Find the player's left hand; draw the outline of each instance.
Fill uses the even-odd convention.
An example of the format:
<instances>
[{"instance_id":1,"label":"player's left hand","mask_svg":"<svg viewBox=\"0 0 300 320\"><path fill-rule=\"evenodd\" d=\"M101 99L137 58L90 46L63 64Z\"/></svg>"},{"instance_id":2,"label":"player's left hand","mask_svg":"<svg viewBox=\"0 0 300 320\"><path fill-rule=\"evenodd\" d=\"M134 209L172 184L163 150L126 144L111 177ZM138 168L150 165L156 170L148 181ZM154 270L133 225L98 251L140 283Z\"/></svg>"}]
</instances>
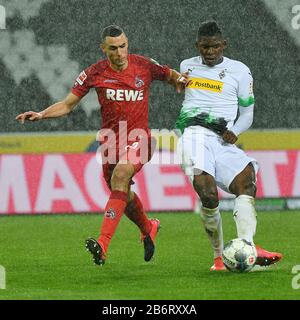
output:
<instances>
[{"instance_id":1,"label":"player's left hand","mask_svg":"<svg viewBox=\"0 0 300 320\"><path fill-rule=\"evenodd\" d=\"M232 131L228 130L227 130L223 133L222 137L224 141L224 142L228 143L233 144L238 140L238 138Z\"/></svg>"}]
</instances>

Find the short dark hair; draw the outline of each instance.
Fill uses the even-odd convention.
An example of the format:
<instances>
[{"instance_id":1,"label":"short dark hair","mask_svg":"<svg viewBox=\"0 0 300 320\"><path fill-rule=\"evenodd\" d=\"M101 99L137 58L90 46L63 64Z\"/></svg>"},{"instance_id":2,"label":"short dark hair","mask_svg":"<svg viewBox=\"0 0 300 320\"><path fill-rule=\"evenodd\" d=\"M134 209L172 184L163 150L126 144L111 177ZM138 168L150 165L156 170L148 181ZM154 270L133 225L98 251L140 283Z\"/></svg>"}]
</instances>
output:
<instances>
[{"instance_id":1,"label":"short dark hair","mask_svg":"<svg viewBox=\"0 0 300 320\"><path fill-rule=\"evenodd\" d=\"M221 29L218 25L216 21L212 20L208 20L200 24L198 31L197 37L197 41L199 41L202 37L221 36L222 38L222 33Z\"/></svg>"},{"instance_id":2,"label":"short dark hair","mask_svg":"<svg viewBox=\"0 0 300 320\"><path fill-rule=\"evenodd\" d=\"M116 25L109 25L103 29L101 37L102 37L102 42L104 42L106 37L116 37L120 36L124 32L122 28Z\"/></svg>"}]
</instances>

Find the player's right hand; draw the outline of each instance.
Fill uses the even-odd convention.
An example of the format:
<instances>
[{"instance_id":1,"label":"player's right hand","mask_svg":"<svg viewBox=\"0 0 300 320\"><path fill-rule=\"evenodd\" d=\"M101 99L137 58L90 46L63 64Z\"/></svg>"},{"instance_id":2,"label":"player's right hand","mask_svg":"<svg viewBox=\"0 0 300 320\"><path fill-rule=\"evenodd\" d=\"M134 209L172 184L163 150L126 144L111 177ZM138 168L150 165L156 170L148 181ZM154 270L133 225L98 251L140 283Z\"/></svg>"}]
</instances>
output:
<instances>
[{"instance_id":1,"label":"player's right hand","mask_svg":"<svg viewBox=\"0 0 300 320\"><path fill-rule=\"evenodd\" d=\"M183 72L185 73L180 73L179 77L177 78L176 85L176 91L179 93L183 92L185 89L185 88L189 83L190 82L188 72Z\"/></svg>"},{"instance_id":2,"label":"player's right hand","mask_svg":"<svg viewBox=\"0 0 300 320\"><path fill-rule=\"evenodd\" d=\"M41 120L43 117L41 112L28 111L28 112L23 113L18 115L15 119L18 121L22 124L24 124L25 120L34 121Z\"/></svg>"}]
</instances>

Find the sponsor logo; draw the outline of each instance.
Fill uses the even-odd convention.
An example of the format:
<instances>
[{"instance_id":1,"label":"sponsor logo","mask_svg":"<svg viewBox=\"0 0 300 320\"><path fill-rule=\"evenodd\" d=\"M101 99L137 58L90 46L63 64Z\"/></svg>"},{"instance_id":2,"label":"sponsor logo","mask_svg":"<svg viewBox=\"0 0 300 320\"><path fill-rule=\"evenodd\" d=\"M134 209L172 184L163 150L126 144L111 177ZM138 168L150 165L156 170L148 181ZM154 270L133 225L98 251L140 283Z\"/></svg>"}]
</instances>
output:
<instances>
[{"instance_id":1,"label":"sponsor logo","mask_svg":"<svg viewBox=\"0 0 300 320\"><path fill-rule=\"evenodd\" d=\"M187 86L188 88L193 89L206 90L214 92L221 93L223 88L223 82L209 79L203 78L190 78L190 81L188 85Z\"/></svg>"},{"instance_id":2,"label":"sponsor logo","mask_svg":"<svg viewBox=\"0 0 300 320\"><path fill-rule=\"evenodd\" d=\"M85 72L86 71L82 71L76 80L76 82L80 84L81 85L83 85L84 81L86 80L87 76Z\"/></svg>"},{"instance_id":3,"label":"sponsor logo","mask_svg":"<svg viewBox=\"0 0 300 320\"><path fill-rule=\"evenodd\" d=\"M148 58L150 62L156 65L160 65L157 61L151 58Z\"/></svg>"},{"instance_id":4,"label":"sponsor logo","mask_svg":"<svg viewBox=\"0 0 300 320\"><path fill-rule=\"evenodd\" d=\"M255 261L256 260L254 256L250 256L248 261L250 265L251 264L252 265Z\"/></svg>"},{"instance_id":5,"label":"sponsor logo","mask_svg":"<svg viewBox=\"0 0 300 320\"><path fill-rule=\"evenodd\" d=\"M109 209L105 212L105 217L113 219L117 216L116 215L115 211L111 208Z\"/></svg>"},{"instance_id":6,"label":"sponsor logo","mask_svg":"<svg viewBox=\"0 0 300 320\"><path fill-rule=\"evenodd\" d=\"M138 88L142 87L144 85L144 81L143 80L138 77L140 76L136 76L135 79L135 86Z\"/></svg>"},{"instance_id":7,"label":"sponsor logo","mask_svg":"<svg viewBox=\"0 0 300 320\"><path fill-rule=\"evenodd\" d=\"M118 101L139 101L143 100L144 96L143 95L143 90L137 91L139 90L128 90L120 89L116 90L112 89L106 89L106 96L107 100Z\"/></svg>"},{"instance_id":8,"label":"sponsor logo","mask_svg":"<svg viewBox=\"0 0 300 320\"><path fill-rule=\"evenodd\" d=\"M249 95L253 95L253 82L251 81L249 85Z\"/></svg>"},{"instance_id":9,"label":"sponsor logo","mask_svg":"<svg viewBox=\"0 0 300 320\"><path fill-rule=\"evenodd\" d=\"M116 79L108 79L104 80L104 83L118 83L118 80Z\"/></svg>"}]
</instances>

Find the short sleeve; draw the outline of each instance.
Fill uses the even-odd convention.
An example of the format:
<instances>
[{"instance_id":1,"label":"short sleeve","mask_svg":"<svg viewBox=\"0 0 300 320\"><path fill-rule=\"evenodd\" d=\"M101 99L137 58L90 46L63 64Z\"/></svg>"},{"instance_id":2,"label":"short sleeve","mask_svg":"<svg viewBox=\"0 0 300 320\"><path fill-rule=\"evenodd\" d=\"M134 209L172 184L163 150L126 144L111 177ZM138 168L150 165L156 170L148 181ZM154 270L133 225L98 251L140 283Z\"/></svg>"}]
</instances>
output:
<instances>
[{"instance_id":1,"label":"short sleeve","mask_svg":"<svg viewBox=\"0 0 300 320\"><path fill-rule=\"evenodd\" d=\"M186 66L183 60L180 64L180 73L183 73L188 71L186 68Z\"/></svg>"},{"instance_id":2,"label":"short sleeve","mask_svg":"<svg viewBox=\"0 0 300 320\"><path fill-rule=\"evenodd\" d=\"M90 81L89 76L89 68L80 73L76 79L71 91L72 91L72 93L79 97L83 97L88 93L90 89L90 84L89 86Z\"/></svg>"},{"instance_id":3,"label":"short sleeve","mask_svg":"<svg viewBox=\"0 0 300 320\"><path fill-rule=\"evenodd\" d=\"M241 76L239 80L238 91L238 105L241 107L248 107L252 105L254 105L255 99L254 100L253 85L253 78L249 69L248 68L244 70L243 70Z\"/></svg>"},{"instance_id":4,"label":"short sleeve","mask_svg":"<svg viewBox=\"0 0 300 320\"><path fill-rule=\"evenodd\" d=\"M146 60L150 71L152 80L157 80L164 81L169 77L170 73L170 69L169 67L165 65L161 65L156 61L153 59L149 58L145 58L145 62Z\"/></svg>"}]
</instances>

